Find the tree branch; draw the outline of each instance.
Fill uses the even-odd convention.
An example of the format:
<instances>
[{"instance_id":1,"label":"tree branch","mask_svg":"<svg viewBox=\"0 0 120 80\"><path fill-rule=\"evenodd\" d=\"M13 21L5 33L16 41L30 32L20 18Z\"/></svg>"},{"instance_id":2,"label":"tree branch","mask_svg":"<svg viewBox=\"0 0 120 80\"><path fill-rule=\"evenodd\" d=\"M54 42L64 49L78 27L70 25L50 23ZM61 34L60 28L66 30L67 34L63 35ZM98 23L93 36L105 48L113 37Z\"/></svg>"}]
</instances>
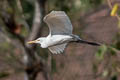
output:
<instances>
[{"instance_id":1,"label":"tree branch","mask_svg":"<svg viewBox=\"0 0 120 80\"><path fill-rule=\"evenodd\" d=\"M35 50L35 46L26 44L26 42L24 41L36 39L40 34L41 29L43 25L42 22L45 11L44 5L45 7L45 1L47 0L35 0L35 12L34 16L33 25L31 31L29 35L26 39L19 34L17 34L15 33L13 29L14 29L16 27L16 23L14 17L14 13L8 14L10 13L5 12L2 16L4 22L10 34L14 35L16 38L17 39L19 40L23 47L24 54L23 61L24 65L24 69L26 73L26 77L28 77L24 79L31 80L35 80L36 76L37 76L38 72L42 71L45 76L44 76L46 80L49 80L50 79L48 68L49 67L45 61L44 59L43 59L39 56L38 55ZM14 28L12 29L10 28Z\"/></svg>"},{"instance_id":2,"label":"tree branch","mask_svg":"<svg viewBox=\"0 0 120 80\"><path fill-rule=\"evenodd\" d=\"M28 23L26 22L25 17L23 13L23 9L21 3L21 1L20 0L16 0L17 4L17 6L19 10L22 15L22 17L24 21L25 26L29 32L29 29L30 31Z\"/></svg>"},{"instance_id":3,"label":"tree branch","mask_svg":"<svg viewBox=\"0 0 120 80\"><path fill-rule=\"evenodd\" d=\"M42 23L43 21L42 22L45 12L44 8L45 4L45 1L47 0L36 0L35 3L35 11L34 16L33 25L31 30L32 30L27 39L28 40L33 40L37 38L40 34L40 31L42 30L40 30L43 25ZM33 48L35 46L27 45L29 48Z\"/></svg>"}]
</instances>

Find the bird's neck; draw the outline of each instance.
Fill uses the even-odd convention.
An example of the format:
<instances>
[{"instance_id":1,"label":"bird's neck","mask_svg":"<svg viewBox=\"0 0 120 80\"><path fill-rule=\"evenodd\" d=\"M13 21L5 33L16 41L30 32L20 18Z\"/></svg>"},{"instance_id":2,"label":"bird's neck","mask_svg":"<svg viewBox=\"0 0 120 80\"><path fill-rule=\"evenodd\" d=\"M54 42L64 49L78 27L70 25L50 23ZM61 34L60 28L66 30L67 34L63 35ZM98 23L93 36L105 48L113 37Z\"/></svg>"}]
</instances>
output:
<instances>
[{"instance_id":1,"label":"bird's neck","mask_svg":"<svg viewBox=\"0 0 120 80\"><path fill-rule=\"evenodd\" d=\"M41 37L41 41L42 39L41 44L42 49L43 48L47 48L48 47L47 42L47 38L45 37Z\"/></svg>"}]
</instances>

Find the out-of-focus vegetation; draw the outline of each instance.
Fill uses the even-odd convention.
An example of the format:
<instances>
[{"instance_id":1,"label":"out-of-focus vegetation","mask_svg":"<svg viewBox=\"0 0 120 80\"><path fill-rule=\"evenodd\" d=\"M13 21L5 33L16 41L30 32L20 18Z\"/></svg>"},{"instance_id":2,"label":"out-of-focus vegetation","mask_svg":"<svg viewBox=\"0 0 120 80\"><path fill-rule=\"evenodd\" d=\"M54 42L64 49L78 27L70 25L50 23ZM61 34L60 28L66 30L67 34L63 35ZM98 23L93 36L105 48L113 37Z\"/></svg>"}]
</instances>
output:
<instances>
[{"instance_id":1,"label":"out-of-focus vegetation","mask_svg":"<svg viewBox=\"0 0 120 80\"><path fill-rule=\"evenodd\" d=\"M15 45L17 45L17 43L13 44L10 42L12 41L7 38L6 37L6 35L14 40L17 38L8 32L10 32L9 29L12 30L12 33L17 34L19 34L24 37L28 37L29 33L32 28L34 16L35 6L35 0L1 0L0 3L0 33L2 34L0 37L5 37L3 40L7 40L6 41L2 41L2 39L1 40L2 43L0 45L0 59L1 59L6 62L6 63L11 64L13 63L12 67L16 67L14 68L16 69L21 68L23 67L19 65L17 66L15 64L19 64L13 61L18 61L22 58L23 54L22 51L16 49ZM76 22L80 20L80 15L81 15L94 11L100 6L104 4L108 4L106 0L47 0L46 4L45 5L45 12L48 13L53 10L61 10L66 12L69 16L75 26L74 32L79 33L77 34L81 35L81 31L77 29L80 25ZM120 72L120 63L117 56L120 54L120 35L119 31L115 38L114 39L113 43L109 45L110 44L103 44L98 50L95 55L95 59L96 59L95 63L93 64L94 70L96 73L98 69L98 67L102 62L106 61L105 67L103 72L97 75L99 75L103 77L110 77L111 80L117 80L117 76L119 76ZM2 19L3 18L2 15L7 14L5 13L10 14L5 17L10 17L9 15L12 15L12 18L15 24L12 24L16 26L15 27L4 27L6 26ZM46 60L48 60L48 54L49 56L47 49L40 49L38 45L36 50L39 54L39 56L40 56ZM51 74L53 74L58 71L57 70L56 66L57 62L53 57L51 60ZM8 76L8 74L4 73L0 73L0 78ZM120 26L120 21L118 18L118 29ZM43 31L45 30L41 31L41 34L44 35L43 33L47 34L48 33ZM42 29L46 29L45 25L44 24ZM118 10L118 14L119 16L119 12ZM84 23L81 25L85 25ZM65 66L62 64L61 64L61 65ZM106 60L107 58L107 62ZM42 54L43 53L45 54Z\"/></svg>"},{"instance_id":2,"label":"out-of-focus vegetation","mask_svg":"<svg viewBox=\"0 0 120 80\"><path fill-rule=\"evenodd\" d=\"M48 0L48 7L49 11L54 10L62 10L66 12L70 12L73 13L79 11L80 12L81 10L81 12L89 10L94 8L95 9L96 8L103 3L104 0Z\"/></svg>"},{"instance_id":3,"label":"out-of-focus vegetation","mask_svg":"<svg viewBox=\"0 0 120 80\"><path fill-rule=\"evenodd\" d=\"M103 45L99 48L97 54L96 52L96 56L97 64L95 65L97 68L98 64L99 64L107 59L109 60L106 62L106 63L104 71L102 73L103 77L109 76L111 80L119 80L117 77L119 76L120 70L120 64L118 63L120 63L119 59L120 49L120 38L119 40L120 35L119 30L116 36L115 36L113 40L114 40L113 43L109 44L110 45L105 44ZM115 3L115 4L112 9L111 12L111 16L116 17L118 21L118 30L120 25L119 24L120 20L119 13L120 7L118 3ZM109 7L111 8L112 6L111 0L107 0L108 2Z\"/></svg>"}]
</instances>

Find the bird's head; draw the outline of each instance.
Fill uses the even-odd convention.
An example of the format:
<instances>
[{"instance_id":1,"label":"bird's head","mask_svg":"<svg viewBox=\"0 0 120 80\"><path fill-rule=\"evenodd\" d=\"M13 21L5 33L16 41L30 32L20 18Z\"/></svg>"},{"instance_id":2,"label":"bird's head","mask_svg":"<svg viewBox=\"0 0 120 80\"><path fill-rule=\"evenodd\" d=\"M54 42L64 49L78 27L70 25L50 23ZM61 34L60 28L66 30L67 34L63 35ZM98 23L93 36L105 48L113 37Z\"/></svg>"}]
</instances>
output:
<instances>
[{"instance_id":1,"label":"bird's head","mask_svg":"<svg viewBox=\"0 0 120 80\"><path fill-rule=\"evenodd\" d=\"M38 38L38 39L31 41L26 42L29 44L37 43L40 44L44 41L44 38Z\"/></svg>"}]
</instances>

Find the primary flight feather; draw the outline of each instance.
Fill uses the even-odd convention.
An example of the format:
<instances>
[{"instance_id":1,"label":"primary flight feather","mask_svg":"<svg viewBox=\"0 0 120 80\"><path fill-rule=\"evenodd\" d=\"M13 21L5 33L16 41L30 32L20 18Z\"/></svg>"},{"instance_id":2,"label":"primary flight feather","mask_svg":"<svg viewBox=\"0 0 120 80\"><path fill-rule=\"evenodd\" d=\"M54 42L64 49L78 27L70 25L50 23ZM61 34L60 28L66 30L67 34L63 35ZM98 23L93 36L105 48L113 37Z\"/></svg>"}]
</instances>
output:
<instances>
[{"instance_id":1,"label":"primary flight feather","mask_svg":"<svg viewBox=\"0 0 120 80\"><path fill-rule=\"evenodd\" d=\"M44 17L44 22L46 22L50 30L50 34L53 35L61 35L59 34L63 35L68 34L72 34L73 28L69 18L68 17L65 13L64 11L52 11L52 12Z\"/></svg>"},{"instance_id":2,"label":"primary flight feather","mask_svg":"<svg viewBox=\"0 0 120 80\"><path fill-rule=\"evenodd\" d=\"M65 49L67 44L70 42L84 43L92 45L98 45L96 46L100 45L97 43L85 41L81 39L80 38L79 36L72 34L73 28L71 22L69 18L64 11L52 11L52 12L45 16L43 20L44 20L45 24L46 22L49 28L49 35L46 37L41 37L33 41L29 41L28 43L38 43L40 44L42 48L48 48L51 52L55 54L59 53L63 53L64 49Z\"/></svg>"}]
</instances>

